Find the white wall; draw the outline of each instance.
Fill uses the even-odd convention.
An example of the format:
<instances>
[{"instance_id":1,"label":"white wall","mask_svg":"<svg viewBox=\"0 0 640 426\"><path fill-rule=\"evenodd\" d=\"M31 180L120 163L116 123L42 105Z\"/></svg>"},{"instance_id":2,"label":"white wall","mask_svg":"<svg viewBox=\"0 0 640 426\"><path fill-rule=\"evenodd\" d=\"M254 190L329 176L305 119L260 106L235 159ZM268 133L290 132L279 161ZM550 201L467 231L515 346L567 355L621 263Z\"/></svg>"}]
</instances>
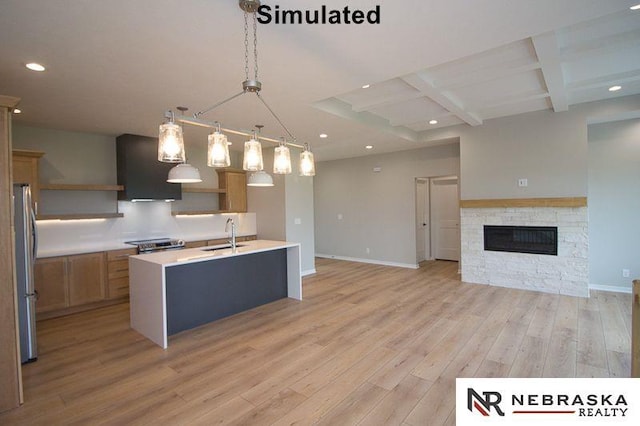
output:
<instances>
[{"instance_id":1,"label":"white wall","mask_svg":"<svg viewBox=\"0 0 640 426\"><path fill-rule=\"evenodd\" d=\"M590 285L595 288L610 287L630 291L633 279L640 279L640 119L636 119L588 126L589 145L589 177L588 182L589 238L590 250L589 263ZM622 269L630 269L630 278L622 278Z\"/></svg>"},{"instance_id":2,"label":"white wall","mask_svg":"<svg viewBox=\"0 0 640 426\"><path fill-rule=\"evenodd\" d=\"M449 144L429 148L318 163L314 186L316 252L320 254L368 260L404 266L416 266L415 196L415 178L459 174L459 144ZM373 167L381 167L381 173L373 172Z\"/></svg>"}]
</instances>

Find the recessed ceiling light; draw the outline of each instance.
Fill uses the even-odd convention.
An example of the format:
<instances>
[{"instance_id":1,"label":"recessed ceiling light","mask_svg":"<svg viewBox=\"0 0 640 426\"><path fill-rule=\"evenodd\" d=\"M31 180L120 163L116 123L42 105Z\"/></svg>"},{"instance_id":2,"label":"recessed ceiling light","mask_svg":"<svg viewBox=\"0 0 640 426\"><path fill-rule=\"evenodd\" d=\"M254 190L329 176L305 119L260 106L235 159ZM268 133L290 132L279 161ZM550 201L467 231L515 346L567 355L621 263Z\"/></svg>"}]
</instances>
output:
<instances>
[{"instance_id":1,"label":"recessed ceiling light","mask_svg":"<svg viewBox=\"0 0 640 426\"><path fill-rule=\"evenodd\" d=\"M640 4L636 4L638 5L632 6L629 8L632 10L640 10Z\"/></svg>"},{"instance_id":2,"label":"recessed ceiling light","mask_svg":"<svg viewBox=\"0 0 640 426\"><path fill-rule=\"evenodd\" d=\"M321 138L327 138L328 136L327 134L323 133L318 136Z\"/></svg>"},{"instance_id":3,"label":"recessed ceiling light","mask_svg":"<svg viewBox=\"0 0 640 426\"><path fill-rule=\"evenodd\" d=\"M608 90L611 92L613 92L621 90L622 87L618 85L617 85L610 87Z\"/></svg>"},{"instance_id":4,"label":"recessed ceiling light","mask_svg":"<svg viewBox=\"0 0 640 426\"><path fill-rule=\"evenodd\" d=\"M370 84L366 84L362 86L362 89L366 89L370 87Z\"/></svg>"},{"instance_id":5,"label":"recessed ceiling light","mask_svg":"<svg viewBox=\"0 0 640 426\"><path fill-rule=\"evenodd\" d=\"M13 114L20 114L22 111L20 109L16 108L13 109Z\"/></svg>"},{"instance_id":6,"label":"recessed ceiling light","mask_svg":"<svg viewBox=\"0 0 640 426\"><path fill-rule=\"evenodd\" d=\"M433 119L429 121L429 124L433 125L438 124L438 121L434 119Z\"/></svg>"},{"instance_id":7,"label":"recessed ceiling light","mask_svg":"<svg viewBox=\"0 0 640 426\"><path fill-rule=\"evenodd\" d=\"M26 66L29 69L33 71L37 71L40 72L45 71L46 68L42 65L38 63L27 63Z\"/></svg>"},{"instance_id":8,"label":"recessed ceiling light","mask_svg":"<svg viewBox=\"0 0 640 426\"><path fill-rule=\"evenodd\" d=\"M369 150L374 148L373 147L372 145L368 145L364 147Z\"/></svg>"}]
</instances>

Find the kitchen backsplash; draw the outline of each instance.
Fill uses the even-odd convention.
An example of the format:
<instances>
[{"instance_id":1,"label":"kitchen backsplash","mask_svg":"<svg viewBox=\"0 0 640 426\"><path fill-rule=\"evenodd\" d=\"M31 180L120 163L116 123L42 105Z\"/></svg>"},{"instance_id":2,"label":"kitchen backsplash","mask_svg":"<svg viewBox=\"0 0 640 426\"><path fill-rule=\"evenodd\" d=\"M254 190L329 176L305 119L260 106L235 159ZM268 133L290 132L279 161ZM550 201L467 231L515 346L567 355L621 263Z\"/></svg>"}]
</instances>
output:
<instances>
[{"instance_id":1,"label":"kitchen backsplash","mask_svg":"<svg viewBox=\"0 0 640 426\"><path fill-rule=\"evenodd\" d=\"M255 213L236 213L196 216L175 217L171 215L171 203L163 202L118 202L118 211L124 214L124 218L110 219L56 221L38 221L38 256L57 254L75 253L93 250L98 251L117 248L125 242L131 240L164 237L178 238L189 241L227 237L224 226L229 216L234 218L238 235L253 235L257 234Z\"/></svg>"}]
</instances>

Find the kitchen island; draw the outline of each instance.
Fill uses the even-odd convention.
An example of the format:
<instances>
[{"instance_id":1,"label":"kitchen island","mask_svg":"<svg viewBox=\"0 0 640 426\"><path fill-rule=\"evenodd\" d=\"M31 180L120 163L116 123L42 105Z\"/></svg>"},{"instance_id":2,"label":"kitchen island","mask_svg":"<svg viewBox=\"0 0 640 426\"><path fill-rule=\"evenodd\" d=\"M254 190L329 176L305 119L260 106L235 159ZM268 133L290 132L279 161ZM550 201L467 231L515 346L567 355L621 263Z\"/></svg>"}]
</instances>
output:
<instances>
[{"instance_id":1,"label":"kitchen island","mask_svg":"<svg viewBox=\"0 0 640 426\"><path fill-rule=\"evenodd\" d=\"M239 243L235 249L215 246L178 250L170 250L149 254L130 256L129 261L130 309L131 327L163 348L167 348L170 335L286 297L302 300L300 244L280 241L256 240Z\"/></svg>"}]
</instances>

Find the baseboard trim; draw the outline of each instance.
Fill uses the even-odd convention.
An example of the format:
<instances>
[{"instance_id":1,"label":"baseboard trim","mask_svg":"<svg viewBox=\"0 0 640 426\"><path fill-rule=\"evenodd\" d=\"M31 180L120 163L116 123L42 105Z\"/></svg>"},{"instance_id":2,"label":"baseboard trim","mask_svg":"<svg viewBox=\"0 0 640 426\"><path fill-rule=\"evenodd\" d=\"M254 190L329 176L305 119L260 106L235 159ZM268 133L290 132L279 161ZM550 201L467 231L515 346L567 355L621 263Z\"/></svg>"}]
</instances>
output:
<instances>
[{"instance_id":1,"label":"baseboard trim","mask_svg":"<svg viewBox=\"0 0 640 426\"><path fill-rule=\"evenodd\" d=\"M314 268L312 269L306 270L301 272L301 276L304 277L310 275L312 275L316 273L316 269Z\"/></svg>"},{"instance_id":2,"label":"baseboard trim","mask_svg":"<svg viewBox=\"0 0 640 426\"><path fill-rule=\"evenodd\" d=\"M589 286L589 290L612 292L630 294L632 293L632 289L618 286L599 285L595 284L590 284Z\"/></svg>"},{"instance_id":3,"label":"baseboard trim","mask_svg":"<svg viewBox=\"0 0 640 426\"><path fill-rule=\"evenodd\" d=\"M372 259L366 259L326 254L319 253L314 254L316 257L349 261L387 266L398 267L412 269L418 269L419 265L415 264L411 264L395 262L391 262Z\"/></svg>"}]
</instances>

